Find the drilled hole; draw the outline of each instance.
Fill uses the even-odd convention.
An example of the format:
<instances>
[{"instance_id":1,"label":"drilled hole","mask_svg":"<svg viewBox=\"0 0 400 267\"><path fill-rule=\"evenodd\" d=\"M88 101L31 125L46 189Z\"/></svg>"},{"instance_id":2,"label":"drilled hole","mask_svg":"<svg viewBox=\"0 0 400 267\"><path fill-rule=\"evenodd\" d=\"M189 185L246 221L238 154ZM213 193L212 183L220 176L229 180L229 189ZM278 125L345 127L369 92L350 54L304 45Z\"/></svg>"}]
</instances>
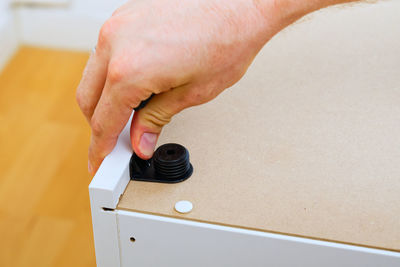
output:
<instances>
[{"instance_id":1,"label":"drilled hole","mask_svg":"<svg viewBox=\"0 0 400 267\"><path fill-rule=\"evenodd\" d=\"M175 154L175 150L170 150L172 149L168 150L167 149L167 154L170 155L171 155Z\"/></svg>"},{"instance_id":2,"label":"drilled hole","mask_svg":"<svg viewBox=\"0 0 400 267\"><path fill-rule=\"evenodd\" d=\"M130 237L130 240L132 243L136 241L134 237Z\"/></svg>"},{"instance_id":3,"label":"drilled hole","mask_svg":"<svg viewBox=\"0 0 400 267\"><path fill-rule=\"evenodd\" d=\"M110 208L103 207L103 209L102 207L103 211L114 211L114 209Z\"/></svg>"}]
</instances>

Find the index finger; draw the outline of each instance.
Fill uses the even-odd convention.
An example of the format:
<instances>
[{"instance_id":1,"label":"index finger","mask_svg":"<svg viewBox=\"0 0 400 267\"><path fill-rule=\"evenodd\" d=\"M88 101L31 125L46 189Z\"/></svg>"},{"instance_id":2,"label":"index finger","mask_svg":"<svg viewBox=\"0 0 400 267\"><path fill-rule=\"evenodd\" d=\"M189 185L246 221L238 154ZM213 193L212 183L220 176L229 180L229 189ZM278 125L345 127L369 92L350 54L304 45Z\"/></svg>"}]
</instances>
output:
<instances>
[{"instance_id":1,"label":"index finger","mask_svg":"<svg viewBox=\"0 0 400 267\"><path fill-rule=\"evenodd\" d=\"M89 171L92 175L95 173L104 159L113 149L121 132L128 121L134 107L135 107L143 100L149 97L152 93L146 93L142 90L135 88L131 85L127 84L117 84L113 83L107 79L105 87L91 119L92 135L89 150ZM133 95L141 95L141 97L135 97L133 102L132 98L124 94L124 92L129 92Z\"/></svg>"},{"instance_id":2,"label":"index finger","mask_svg":"<svg viewBox=\"0 0 400 267\"><path fill-rule=\"evenodd\" d=\"M100 55L95 50L91 55L84 70L82 78L80 83L77 89L76 95L76 99L81 110L84 115L89 123L102 93L105 84L107 73L107 64L108 62L104 55Z\"/></svg>"}]
</instances>

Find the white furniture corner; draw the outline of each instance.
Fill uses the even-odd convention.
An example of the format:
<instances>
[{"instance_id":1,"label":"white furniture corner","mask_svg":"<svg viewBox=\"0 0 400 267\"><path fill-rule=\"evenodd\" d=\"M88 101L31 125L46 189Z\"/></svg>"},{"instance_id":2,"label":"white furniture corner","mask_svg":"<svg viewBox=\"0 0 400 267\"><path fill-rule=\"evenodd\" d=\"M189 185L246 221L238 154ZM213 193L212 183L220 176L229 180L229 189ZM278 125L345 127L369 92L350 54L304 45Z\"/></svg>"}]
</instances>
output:
<instances>
[{"instance_id":1,"label":"white furniture corner","mask_svg":"<svg viewBox=\"0 0 400 267\"><path fill-rule=\"evenodd\" d=\"M375 266L400 267L399 165L399 144L400 40L400 1L394 0L345 8L334 8L320 12L277 35L260 53L244 78L236 85L214 101L176 116L160 137L161 143L175 141L189 146L195 172L191 178L181 184L167 186L129 180L129 163L132 152L129 135L130 122L125 127L113 152L106 158L89 186L97 264L100 267L155 266L344 266ZM179 214L174 211L175 200L189 200L193 202L193 210L187 214ZM213 134L221 137L210 146ZM211 133L202 126L210 125ZM227 151L232 144L237 150ZM252 91L243 97L245 89ZM239 154L247 149L249 154Z\"/></svg>"}]
</instances>

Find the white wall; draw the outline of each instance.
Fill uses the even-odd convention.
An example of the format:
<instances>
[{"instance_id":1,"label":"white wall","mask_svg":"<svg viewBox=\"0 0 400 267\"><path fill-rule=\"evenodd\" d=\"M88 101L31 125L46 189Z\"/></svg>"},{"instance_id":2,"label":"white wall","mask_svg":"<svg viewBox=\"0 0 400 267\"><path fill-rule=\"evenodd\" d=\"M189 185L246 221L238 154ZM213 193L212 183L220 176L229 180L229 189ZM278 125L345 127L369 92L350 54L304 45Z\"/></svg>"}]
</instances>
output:
<instances>
[{"instance_id":1,"label":"white wall","mask_svg":"<svg viewBox=\"0 0 400 267\"><path fill-rule=\"evenodd\" d=\"M56 7L52 8L46 7L19 7L17 11L18 27L18 32L22 43L31 45L78 50L89 50L93 48L97 41L98 32L101 26L117 7L126 1L124 0L71 0L67 7Z\"/></svg>"},{"instance_id":2,"label":"white wall","mask_svg":"<svg viewBox=\"0 0 400 267\"><path fill-rule=\"evenodd\" d=\"M0 23L7 17L9 16L8 11L9 7L8 9L9 3L11 1L7 0L3 0L1 1L0 2Z\"/></svg>"},{"instance_id":3,"label":"white wall","mask_svg":"<svg viewBox=\"0 0 400 267\"><path fill-rule=\"evenodd\" d=\"M6 63L16 50L17 46L17 38L15 28L12 11L9 5L10 0L0 0L0 71Z\"/></svg>"}]
</instances>

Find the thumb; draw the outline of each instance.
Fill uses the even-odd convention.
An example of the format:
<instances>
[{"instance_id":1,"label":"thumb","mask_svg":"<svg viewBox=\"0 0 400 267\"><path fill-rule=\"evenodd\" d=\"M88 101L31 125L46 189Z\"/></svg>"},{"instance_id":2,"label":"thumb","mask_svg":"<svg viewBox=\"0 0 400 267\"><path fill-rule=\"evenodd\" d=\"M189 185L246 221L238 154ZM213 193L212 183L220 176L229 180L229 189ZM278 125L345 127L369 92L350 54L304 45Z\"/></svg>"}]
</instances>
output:
<instances>
[{"instance_id":1,"label":"thumb","mask_svg":"<svg viewBox=\"0 0 400 267\"><path fill-rule=\"evenodd\" d=\"M135 112L133 118L130 131L132 147L134 151L140 158L147 159L152 157L159 135L163 127L170 122L171 118L185 108L192 105L186 96L187 90L186 86L182 86L170 90L157 95L154 95L145 107Z\"/></svg>"}]
</instances>

